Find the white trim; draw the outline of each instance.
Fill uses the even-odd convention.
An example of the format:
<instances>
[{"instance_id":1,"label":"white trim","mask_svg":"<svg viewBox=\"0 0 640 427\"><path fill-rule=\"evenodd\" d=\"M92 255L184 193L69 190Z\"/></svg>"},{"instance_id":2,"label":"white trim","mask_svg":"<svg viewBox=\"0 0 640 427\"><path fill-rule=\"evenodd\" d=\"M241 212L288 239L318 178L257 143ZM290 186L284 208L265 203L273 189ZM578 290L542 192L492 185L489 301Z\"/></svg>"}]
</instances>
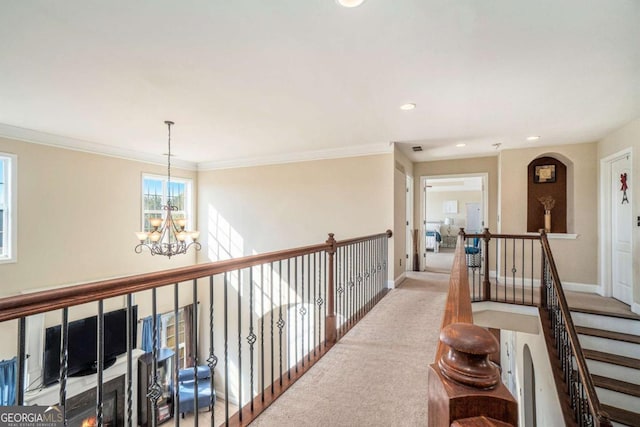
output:
<instances>
[{"instance_id":1,"label":"white trim","mask_svg":"<svg viewBox=\"0 0 640 427\"><path fill-rule=\"evenodd\" d=\"M633 302L630 308L633 313L640 314L640 304L635 302Z\"/></svg>"},{"instance_id":2,"label":"white trim","mask_svg":"<svg viewBox=\"0 0 640 427\"><path fill-rule=\"evenodd\" d=\"M567 291L585 293L594 293L599 295L604 296L601 287L597 284L590 284L571 282L562 282L562 286L563 290Z\"/></svg>"},{"instance_id":3,"label":"white trim","mask_svg":"<svg viewBox=\"0 0 640 427\"><path fill-rule=\"evenodd\" d=\"M166 156L143 153L138 151L83 140L70 137L56 135L29 129L22 128L0 123L0 136L21 141L77 151L135 161L166 166ZM172 158L172 165L178 168L189 170L196 170L198 163Z\"/></svg>"},{"instance_id":4,"label":"white trim","mask_svg":"<svg viewBox=\"0 0 640 427\"><path fill-rule=\"evenodd\" d=\"M576 240L578 239L580 235L579 234L571 233L546 233L547 239L550 240ZM528 235L539 236L540 234L541 233L532 232L528 232L524 234Z\"/></svg>"},{"instance_id":5,"label":"white trim","mask_svg":"<svg viewBox=\"0 0 640 427\"><path fill-rule=\"evenodd\" d=\"M392 148L386 143L382 144L376 144L355 146L341 147L332 149L297 152L278 154L269 156L251 157L247 158L205 162L198 163L198 171L203 171L249 167L291 163L341 158L356 157L371 155L387 154L392 152Z\"/></svg>"},{"instance_id":6,"label":"white trim","mask_svg":"<svg viewBox=\"0 0 640 427\"><path fill-rule=\"evenodd\" d=\"M388 289L393 289L398 287L401 283L403 281L407 278L406 272L404 272L394 280L393 281L389 280L388 283Z\"/></svg>"},{"instance_id":7,"label":"white trim","mask_svg":"<svg viewBox=\"0 0 640 427\"><path fill-rule=\"evenodd\" d=\"M4 264L17 263L18 245L18 241L17 237L18 231L18 203L17 199L18 187L18 159L17 155L8 153L0 153L1 156L9 160L8 165L8 182L5 183L6 187L5 190L7 195L8 205L8 224L4 224L5 229L4 231L8 236L7 240L8 246L7 256L0 256L0 264Z\"/></svg>"},{"instance_id":8,"label":"white trim","mask_svg":"<svg viewBox=\"0 0 640 427\"><path fill-rule=\"evenodd\" d=\"M632 148L628 147L608 156L600 159L600 198L599 202L600 208L599 240L600 258L600 279L601 295L608 297L613 296L612 273L612 264L611 255L612 249L611 244L611 230L612 224L610 204L611 198L611 188L610 184L611 170L611 164L616 160L625 156L632 156Z\"/></svg>"}]
</instances>

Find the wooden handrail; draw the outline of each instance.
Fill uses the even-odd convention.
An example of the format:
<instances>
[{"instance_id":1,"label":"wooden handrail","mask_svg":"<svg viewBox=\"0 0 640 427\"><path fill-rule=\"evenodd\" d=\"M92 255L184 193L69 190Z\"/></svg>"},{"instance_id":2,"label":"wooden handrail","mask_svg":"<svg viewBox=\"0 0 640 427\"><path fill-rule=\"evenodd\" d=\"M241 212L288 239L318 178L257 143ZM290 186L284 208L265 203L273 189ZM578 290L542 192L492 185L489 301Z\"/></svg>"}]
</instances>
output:
<instances>
[{"instance_id":1,"label":"wooden handrail","mask_svg":"<svg viewBox=\"0 0 640 427\"><path fill-rule=\"evenodd\" d=\"M11 320L72 306L83 304L142 291L246 268L277 261L334 249L334 244L338 247L358 242L373 240L382 236L391 237L391 230L386 232L367 236L330 243L330 242L232 259L201 264L149 273L104 280L66 287L7 297L0 299L0 322Z\"/></svg>"},{"instance_id":2,"label":"wooden handrail","mask_svg":"<svg viewBox=\"0 0 640 427\"><path fill-rule=\"evenodd\" d=\"M473 323L473 319L470 293L468 283L468 273L465 258L465 251L462 235L458 236L450 278L448 294L440 330L453 323ZM447 350L447 346L441 341L439 341L435 359L439 361Z\"/></svg>"},{"instance_id":3,"label":"wooden handrail","mask_svg":"<svg viewBox=\"0 0 640 427\"><path fill-rule=\"evenodd\" d=\"M430 427L448 427L458 420L484 416L495 419L508 425L517 425L517 402L500 380L499 369L488 360L488 356L499 349L499 344L489 331L473 324L473 319L464 241L464 234L462 230L458 237L449 284L449 290L444 311L439 342L434 363L430 365L428 377L429 386L428 423Z\"/></svg>"},{"instance_id":4,"label":"wooden handrail","mask_svg":"<svg viewBox=\"0 0 640 427\"><path fill-rule=\"evenodd\" d=\"M559 276L547 237L545 232L541 230L540 239L543 248L544 254L549 264L550 271L553 278L552 282L558 299L558 306L564 319L569 340L572 347L577 367L577 371L585 390L586 397L594 417L600 425L611 425L608 419L608 415L602 409L590 374L587 368L587 363L574 326L567 301L563 291Z\"/></svg>"}]
</instances>

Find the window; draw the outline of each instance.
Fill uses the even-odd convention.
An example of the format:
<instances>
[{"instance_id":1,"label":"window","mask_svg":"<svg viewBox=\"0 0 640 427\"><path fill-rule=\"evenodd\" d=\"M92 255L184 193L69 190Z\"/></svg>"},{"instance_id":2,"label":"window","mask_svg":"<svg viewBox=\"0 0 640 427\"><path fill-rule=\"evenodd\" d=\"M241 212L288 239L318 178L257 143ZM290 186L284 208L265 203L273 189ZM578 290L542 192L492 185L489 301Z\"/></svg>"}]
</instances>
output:
<instances>
[{"instance_id":1,"label":"window","mask_svg":"<svg viewBox=\"0 0 640 427\"><path fill-rule=\"evenodd\" d=\"M17 161L16 156L7 154L0 153L0 263L5 262L15 262L16 258L17 235L16 231L17 229L16 225L17 219L15 213L17 204L16 197L16 165Z\"/></svg>"},{"instance_id":2,"label":"window","mask_svg":"<svg viewBox=\"0 0 640 427\"><path fill-rule=\"evenodd\" d=\"M169 188L166 177L144 174L142 182L142 222L143 230L147 232L152 231L153 227L150 224L150 219L155 218L163 218L166 214L163 208L170 198L172 206L176 206L177 210L172 212L173 219L179 219L183 218L187 220L187 229L190 229L190 222L192 219L191 211L192 207L191 202L191 180L175 178L172 178L171 183Z\"/></svg>"},{"instance_id":3,"label":"window","mask_svg":"<svg viewBox=\"0 0 640 427\"><path fill-rule=\"evenodd\" d=\"M178 369L182 369L186 367L185 360L185 348L186 344L184 314L184 308L180 308L178 314L177 331L174 312L170 312L166 313L161 316L161 346L174 350L177 336L179 353Z\"/></svg>"}]
</instances>

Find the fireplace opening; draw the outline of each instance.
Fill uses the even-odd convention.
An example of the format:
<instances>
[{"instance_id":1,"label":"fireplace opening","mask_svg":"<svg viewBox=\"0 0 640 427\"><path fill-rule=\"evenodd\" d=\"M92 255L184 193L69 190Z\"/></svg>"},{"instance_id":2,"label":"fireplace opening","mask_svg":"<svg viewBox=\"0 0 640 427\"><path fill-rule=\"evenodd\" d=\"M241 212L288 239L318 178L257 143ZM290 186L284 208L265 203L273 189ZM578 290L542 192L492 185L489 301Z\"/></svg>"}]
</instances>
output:
<instances>
[{"instance_id":1,"label":"fireplace opening","mask_svg":"<svg viewBox=\"0 0 640 427\"><path fill-rule=\"evenodd\" d=\"M108 427L116 427L124 425L124 392L125 376L123 375L108 382L103 384L103 426ZM69 427L92 427L97 426L96 411L96 405L97 389L92 389L67 399L66 409L68 424Z\"/></svg>"}]
</instances>

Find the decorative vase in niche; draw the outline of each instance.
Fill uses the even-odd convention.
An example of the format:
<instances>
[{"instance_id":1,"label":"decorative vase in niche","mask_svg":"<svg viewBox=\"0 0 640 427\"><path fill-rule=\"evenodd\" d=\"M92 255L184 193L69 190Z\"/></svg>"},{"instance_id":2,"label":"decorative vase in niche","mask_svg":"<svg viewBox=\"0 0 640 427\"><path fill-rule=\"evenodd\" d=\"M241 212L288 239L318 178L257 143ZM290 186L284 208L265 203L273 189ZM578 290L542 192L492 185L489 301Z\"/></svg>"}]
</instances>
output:
<instances>
[{"instance_id":1,"label":"decorative vase in niche","mask_svg":"<svg viewBox=\"0 0 640 427\"><path fill-rule=\"evenodd\" d=\"M544 228L546 233L552 232L551 231L551 210L545 210L544 217Z\"/></svg>"}]
</instances>

